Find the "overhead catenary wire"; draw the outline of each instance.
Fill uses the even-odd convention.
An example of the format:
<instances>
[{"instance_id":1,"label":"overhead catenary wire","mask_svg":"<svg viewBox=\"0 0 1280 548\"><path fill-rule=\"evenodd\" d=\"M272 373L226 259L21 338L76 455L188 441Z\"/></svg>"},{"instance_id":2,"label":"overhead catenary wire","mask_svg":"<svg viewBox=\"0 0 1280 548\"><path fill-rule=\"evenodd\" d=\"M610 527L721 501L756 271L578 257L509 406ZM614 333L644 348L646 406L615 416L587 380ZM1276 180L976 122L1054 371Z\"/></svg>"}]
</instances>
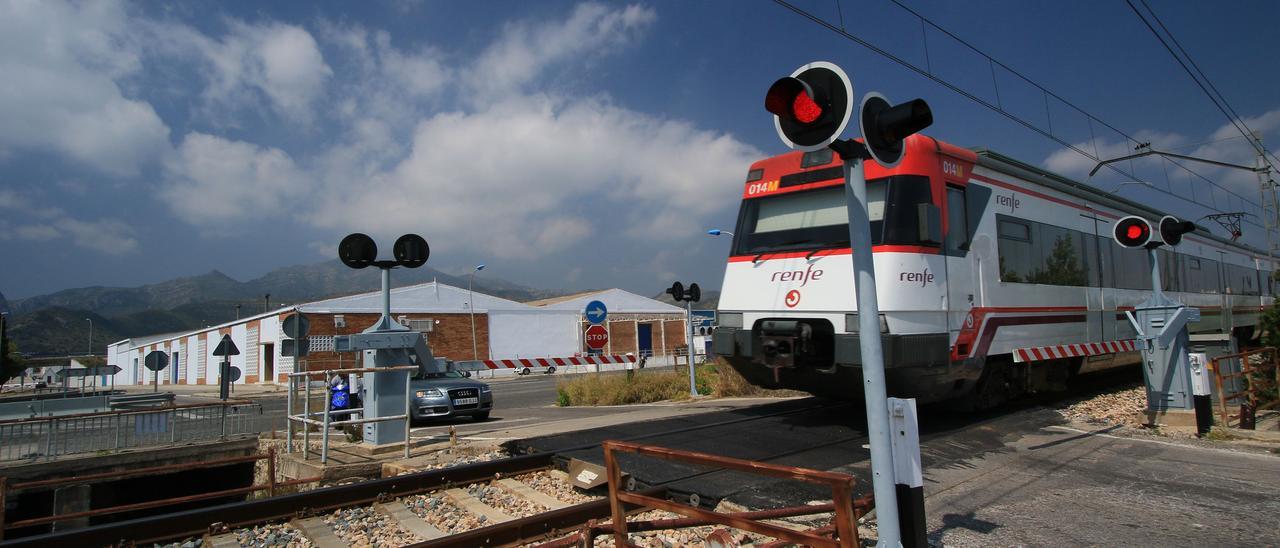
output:
<instances>
[{"instance_id":1,"label":"overhead catenary wire","mask_svg":"<svg viewBox=\"0 0 1280 548\"><path fill-rule=\"evenodd\" d=\"M1096 122L1122 136L1137 146L1142 146L1137 138L1104 121L998 60L957 35L939 25L899 0L889 0L895 5L919 19L923 25L927 24L985 58L992 64L997 64L1003 69L1040 90L1044 96L1048 133L1053 134L1052 118L1048 101L1051 97L1080 113L1090 122L1090 136L1095 151L1094 155L1083 154L1098 163L1103 160L1097 152L1096 138L1093 133L1092 122ZM1168 160L1179 168L1213 186L1239 199L1242 205L1252 203L1250 200L1208 178L1196 171L1175 160ZM1147 182L1133 174L1132 162L1127 176L1138 181ZM993 68L993 86L998 95L998 87ZM1171 193L1165 193L1181 199L1182 197ZM1071 147L1077 152L1084 153L1077 148ZM1062 143L1060 139L1053 138L1057 142ZM1149 187L1157 189L1148 182Z\"/></svg>"},{"instance_id":2,"label":"overhead catenary wire","mask_svg":"<svg viewBox=\"0 0 1280 548\"><path fill-rule=\"evenodd\" d=\"M832 24L821 18L785 0L772 0L777 4L815 23L960 95L1095 162L1100 162L1101 158L1084 150L1047 130L1004 109L934 74L928 69L920 67L866 40ZM954 39L987 59L992 67L996 65L1041 91L1047 98L1051 97L1075 110L1090 120L1091 130L1093 121L1113 131L1135 145L1141 144L1137 139L1061 97L1047 88L973 46L966 41L929 20L896 0L891 0L900 7L939 31ZM1203 203L1154 186L1134 174L1132 170L1126 171L1117 166L1108 164L1108 169L1122 176L1145 183L1151 190L1200 207L1208 207ZM1177 162L1171 163L1203 180L1218 190L1238 199L1242 205L1254 203L1248 199ZM1215 211L1224 212L1215 206L1209 208ZM1266 228L1259 224L1249 222L1260 228Z\"/></svg>"},{"instance_id":3,"label":"overhead catenary wire","mask_svg":"<svg viewBox=\"0 0 1280 548\"><path fill-rule=\"evenodd\" d=\"M1190 77L1213 104L1244 137L1272 170L1277 168L1266 157L1267 153L1278 160L1276 156L1262 145L1240 115L1230 105L1224 96L1204 73L1185 49L1181 45L1173 34L1163 23L1145 0L1138 0L1168 37L1168 42L1156 29L1147 18L1134 4L1131 0L1126 0L1127 4L1137 16ZM1170 47L1169 41L1176 47L1181 56Z\"/></svg>"}]
</instances>

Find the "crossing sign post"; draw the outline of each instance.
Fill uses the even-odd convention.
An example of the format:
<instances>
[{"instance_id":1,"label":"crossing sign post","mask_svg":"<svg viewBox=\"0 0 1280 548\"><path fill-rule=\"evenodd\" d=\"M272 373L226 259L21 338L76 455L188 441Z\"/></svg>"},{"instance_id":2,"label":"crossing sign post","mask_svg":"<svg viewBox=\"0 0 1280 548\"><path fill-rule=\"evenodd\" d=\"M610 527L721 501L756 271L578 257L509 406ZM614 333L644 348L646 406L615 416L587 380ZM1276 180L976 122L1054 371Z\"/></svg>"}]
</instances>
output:
<instances>
[{"instance_id":1,"label":"crossing sign post","mask_svg":"<svg viewBox=\"0 0 1280 548\"><path fill-rule=\"evenodd\" d=\"M220 364L219 383L219 393L220 399L226 401L229 397L229 393L231 385L239 376L238 368L232 368L230 361L230 356L240 355L240 352L229 335L225 334L212 353L213 356L224 358Z\"/></svg>"}]
</instances>

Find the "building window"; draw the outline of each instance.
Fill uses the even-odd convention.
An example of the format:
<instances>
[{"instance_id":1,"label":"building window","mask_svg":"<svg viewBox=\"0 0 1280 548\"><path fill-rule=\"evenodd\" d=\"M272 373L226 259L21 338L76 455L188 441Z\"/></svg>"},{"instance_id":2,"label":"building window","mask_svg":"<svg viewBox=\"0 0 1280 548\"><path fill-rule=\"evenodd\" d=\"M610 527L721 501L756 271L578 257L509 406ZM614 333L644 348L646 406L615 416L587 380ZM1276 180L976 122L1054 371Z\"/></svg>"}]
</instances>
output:
<instances>
[{"instance_id":1,"label":"building window","mask_svg":"<svg viewBox=\"0 0 1280 548\"><path fill-rule=\"evenodd\" d=\"M417 319L415 320L409 320L408 326L411 330L423 333L428 333L433 332L434 320L430 319Z\"/></svg>"}]
</instances>

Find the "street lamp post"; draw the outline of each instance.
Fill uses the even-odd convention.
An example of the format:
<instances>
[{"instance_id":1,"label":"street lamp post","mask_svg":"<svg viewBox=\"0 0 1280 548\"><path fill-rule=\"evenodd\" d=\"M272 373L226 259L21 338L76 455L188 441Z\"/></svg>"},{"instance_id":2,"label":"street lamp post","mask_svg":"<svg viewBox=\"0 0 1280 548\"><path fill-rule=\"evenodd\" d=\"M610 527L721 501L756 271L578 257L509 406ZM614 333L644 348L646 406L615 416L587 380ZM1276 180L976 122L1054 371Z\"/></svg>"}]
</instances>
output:
<instances>
[{"instance_id":1,"label":"street lamp post","mask_svg":"<svg viewBox=\"0 0 1280 548\"><path fill-rule=\"evenodd\" d=\"M471 326L471 331L473 346L473 360L478 360L477 340L476 338L473 293L473 283L475 273L484 269L486 264L478 264L469 275L468 293L469 295L469 307Z\"/></svg>"}]
</instances>

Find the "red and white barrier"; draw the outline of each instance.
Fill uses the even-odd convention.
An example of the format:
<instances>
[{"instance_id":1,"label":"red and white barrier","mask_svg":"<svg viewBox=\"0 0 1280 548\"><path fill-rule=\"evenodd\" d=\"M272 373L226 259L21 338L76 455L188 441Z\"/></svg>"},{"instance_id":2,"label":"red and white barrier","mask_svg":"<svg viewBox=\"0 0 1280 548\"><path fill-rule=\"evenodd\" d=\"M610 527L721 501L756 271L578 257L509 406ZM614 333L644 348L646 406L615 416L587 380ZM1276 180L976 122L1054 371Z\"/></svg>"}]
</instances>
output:
<instances>
[{"instance_id":1,"label":"red and white barrier","mask_svg":"<svg viewBox=\"0 0 1280 548\"><path fill-rule=\"evenodd\" d=\"M1085 343L1023 348L1013 350L1014 362L1031 362L1072 357L1077 357L1137 351L1137 341L1133 339L1094 343Z\"/></svg>"},{"instance_id":2,"label":"red and white barrier","mask_svg":"<svg viewBox=\"0 0 1280 548\"><path fill-rule=\"evenodd\" d=\"M486 360L480 361L489 369L498 369L507 368L512 369L558 367L563 367L573 365L588 365L619 364L637 361L634 356L608 355L610 356L593 356L558 358L540 358L497 360Z\"/></svg>"},{"instance_id":3,"label":"red and white barrier","mask_svg":"<svg viewBox=\"0 0 1280 548\"><path fill-rule=\"evenodd\" d=\"M531 371L536 369L550 372L561 368L573 366L595 366L636 363L636 356L610 355L604 356L579 356L559 358L533 358L519 359L463 361L455 362L454 367L460 370L468 371L515 372L523 374L526 370Z\"/></svg>"}]
</instances>

